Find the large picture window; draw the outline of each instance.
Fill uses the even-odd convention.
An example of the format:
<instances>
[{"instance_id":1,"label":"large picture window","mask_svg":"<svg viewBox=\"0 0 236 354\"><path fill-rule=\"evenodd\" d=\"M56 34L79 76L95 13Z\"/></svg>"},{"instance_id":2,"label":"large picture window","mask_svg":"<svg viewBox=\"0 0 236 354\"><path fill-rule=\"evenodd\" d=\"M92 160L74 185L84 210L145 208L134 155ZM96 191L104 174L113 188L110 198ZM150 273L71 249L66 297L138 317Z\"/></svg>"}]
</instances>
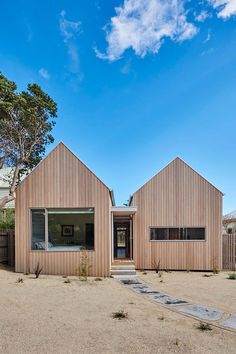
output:
<instances>
[{"instance_id":1,"label":"large picture window","mask_svg":"<svg viewBox=\"0 0 236 354\"><path fill-rule=\"evenodd\" d=\"M153 241L164 241L169 240L176 241L197 240L205 240L205 228L203 227L182 227L178 228L174 227L151 227L150 230L150 240Z\"/></svg>"},{"instance_id":2,"label":"large picture window","mask_svg":"<svg viewBox=\"0 0 236 354\"><path fill-rule=\"evenodd\" d=\"M94 250L94 208L81 208L79 209L37 209L31 210L31 222L32 228L31 232L32 250L64 251L69 250L79 251L80 250Z\"/></svg>"}]
</instances>

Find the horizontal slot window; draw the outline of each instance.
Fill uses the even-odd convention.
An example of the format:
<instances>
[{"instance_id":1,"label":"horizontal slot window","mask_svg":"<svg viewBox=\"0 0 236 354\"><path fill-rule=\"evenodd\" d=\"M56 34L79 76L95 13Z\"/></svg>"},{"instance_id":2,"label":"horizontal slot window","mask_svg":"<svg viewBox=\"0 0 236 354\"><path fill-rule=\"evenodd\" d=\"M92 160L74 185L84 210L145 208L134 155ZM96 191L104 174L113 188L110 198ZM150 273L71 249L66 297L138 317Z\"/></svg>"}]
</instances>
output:
<instances>
[{"instance_id":1,"label":"horizontal slot window","mask_svg":"<svg viewBox=\"0 0 236 354\"><path fill-rule=\"evenodd\" d=\"M172 227L151 227L150 230L150 240L153 241L174 241L201 240L205 240L205 228L203 227L178 227L180 228Z\"/></svg>"}]
</instances>

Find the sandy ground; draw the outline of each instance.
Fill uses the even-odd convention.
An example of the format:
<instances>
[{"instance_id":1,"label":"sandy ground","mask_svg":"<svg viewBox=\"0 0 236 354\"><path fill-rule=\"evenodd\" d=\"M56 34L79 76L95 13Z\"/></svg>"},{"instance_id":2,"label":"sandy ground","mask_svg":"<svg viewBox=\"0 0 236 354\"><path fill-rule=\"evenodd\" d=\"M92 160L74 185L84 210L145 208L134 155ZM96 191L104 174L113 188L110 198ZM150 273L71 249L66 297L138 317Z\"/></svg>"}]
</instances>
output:
<instances>
[{"instance_id":1,"label":"sandy ground","mask_svg":"<svg viewBox=\"0 0 236 354\"><path fill-rule=\"evenodd\" d=\"M172 295L187 300L221 309L227 312L236 312L236 281L227 279L229 272L220 272L219 274L208 277L204 277L205 273L209 275L213 273L191 272L179 271L181 272L161 272L161 278L154 272L147 272L146 276L142 272L138 272L138 276L154 288L169 295ZM163 282L160 282L162 278Z\"/></svg>"},{"instance_id":2,"label":"sandy ground","mask_svg":"<svg viewBox=\"0 0 236 354\"><path fill-rule=\"evenodd\" d=\"M14 354L23 353L78 353L82 354L91 353L143 353L187 353L213 354L235 353L236 343L236 334L215 327L211 332L201 332L196 327L198 321L170 311L161 306L150 301L144 296L135 293L113 279L108 278L101 281L90 279L86 282L81 282L75 277L71 277L72 283L66 285L63 278L58 276L42 276L37 280L31 275L22 275L1 269L0 274L0 353L10 353ZM112 318L112 313L122 309L128 312L128 320L119 320ZM16 282L19 277L24 279L23 283ZM148 274L145 279L151 278ZM163 286L167 286L167 281ZM161 316L165 317L161 320Z\"/></svg>"}]
</instances>

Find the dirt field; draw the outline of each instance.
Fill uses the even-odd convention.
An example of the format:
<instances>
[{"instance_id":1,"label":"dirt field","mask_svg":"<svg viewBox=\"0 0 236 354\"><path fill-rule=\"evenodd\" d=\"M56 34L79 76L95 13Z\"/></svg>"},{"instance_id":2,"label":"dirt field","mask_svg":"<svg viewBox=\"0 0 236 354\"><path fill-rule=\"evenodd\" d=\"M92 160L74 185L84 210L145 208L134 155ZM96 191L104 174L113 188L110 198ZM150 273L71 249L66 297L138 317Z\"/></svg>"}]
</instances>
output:
<instances>
[{"instance_id":1,"label":"dirt field","mask_svg":"<svg viewBox=\"0 0 236 354\"><path fill-rule=\"evenodd\" d=\"M236 281L227 279L229 272L220 272L219 274L208 277L203 276L206 275L210 275L213 273L191 272L179 271L181 272L161 272L161 278L154 272L149 272L145 275L141 272L138 273L139 277L156 289L167 294L182 298L186 300L218 308L228 312L236 312Z\"/></svg>"},{"instance_id":2,"label":"dirt field","mask_svg":"<svg viewBox=\"0 0 236 354\"><path fill-rule=\"evenodd\" d=\"M145 297L133 292L113 279L105 279L101 282L90 279L86 282L81 282L75 277L71 277L72 283L64 284L64 278L57 276L43 276L36 280L32 275L22 275L1 269L0 274L0 353L10 353L14 354L23 353L110 353L159 353L163 354L168 353L209 353L213 354L235 353L236 341L236 334L217 328L209 332L201 332L196 327L198 321L170 311L161 306L150 301ZM164 277L164 283L161 283L162 288L171 289L171 284L178 278L171 273ZM128 320L119 320L112 318L112 313L122 309L128 312ZM159 287L155 277L150 274L144 278ZM208 292L208 285L217 280L207 277L205 292ZM179 295L185 284L183 278L179 285ZM182 295L189 295L188 290L184 288ZM16 282L19 277L24 279L23 283ZM224 297L224 288L221 286L221 296ZM201 282L206 280L199 276ZM228 290L225 295L229 296ZM160 319L163 315L165 319Z\"/></svg>"}]
</instances>

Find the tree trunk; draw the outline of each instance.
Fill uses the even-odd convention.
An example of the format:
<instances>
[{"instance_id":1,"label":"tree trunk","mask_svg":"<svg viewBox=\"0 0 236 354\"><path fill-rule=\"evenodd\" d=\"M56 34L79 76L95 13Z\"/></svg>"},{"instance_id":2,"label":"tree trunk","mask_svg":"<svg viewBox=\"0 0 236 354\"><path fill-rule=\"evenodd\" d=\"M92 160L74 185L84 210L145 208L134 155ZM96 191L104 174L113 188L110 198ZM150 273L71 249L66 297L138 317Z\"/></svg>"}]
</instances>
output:
<instances>
[{"instance_id":1,"label":"tree trunk","mask_svg":"<svg viewBox=\"0 0 236 354\"><path fill-rule=\"evenodd\" d=\"M1 198L0 199L0 209L5 207L5 205L11 201L15 200L15 197L12 195L7 195L9 196L5 196Z\"/></svg>"}]
</instances>

